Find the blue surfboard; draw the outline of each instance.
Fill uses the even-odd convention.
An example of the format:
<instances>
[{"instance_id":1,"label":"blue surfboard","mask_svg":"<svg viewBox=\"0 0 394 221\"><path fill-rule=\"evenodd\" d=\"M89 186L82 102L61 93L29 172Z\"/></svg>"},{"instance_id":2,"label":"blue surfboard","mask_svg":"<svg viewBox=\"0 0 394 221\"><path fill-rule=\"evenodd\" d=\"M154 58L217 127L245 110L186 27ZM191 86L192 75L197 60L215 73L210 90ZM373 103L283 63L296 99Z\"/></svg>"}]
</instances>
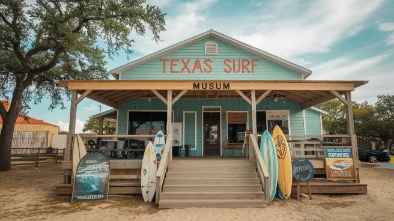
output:
<instances>
[{"instance_id":1,"label":"blue surfboard","mask_svg":"<svg viewBox=\"0 0 394 221\"><path fill-rule=\"evenodd\" d=\"M270 200L271 202L274 198L276 193L277 187L278 171L278 167L276 150L274 142L270 133L266 130L263 134L261 139L260 150L263 159L267 167L270 179Z\"/></svg>"}]
</instances>

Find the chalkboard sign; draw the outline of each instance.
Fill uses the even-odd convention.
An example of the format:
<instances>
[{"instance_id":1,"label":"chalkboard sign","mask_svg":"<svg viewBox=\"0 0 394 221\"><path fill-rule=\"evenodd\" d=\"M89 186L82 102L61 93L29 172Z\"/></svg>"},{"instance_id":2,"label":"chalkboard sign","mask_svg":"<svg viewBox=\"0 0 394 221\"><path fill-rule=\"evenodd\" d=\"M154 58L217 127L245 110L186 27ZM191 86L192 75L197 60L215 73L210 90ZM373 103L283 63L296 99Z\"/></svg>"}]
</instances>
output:
<instances>
[{"instance_id":1,"label":"chalkboard sign","mask_svg":"<svg viewBox=\"0 0 394 221\"><path fill-rule=\"evenodd\" d=\"M325 152L326 170L327 180L354 180L356 179L354 162L353 158L352 147L337 147L332 146L324 148Z\"/></svg>"},{"instance_id":2,"label":"chalkboard sign","mask_svg":"<svg viewBox=\"0 0 394 221\"><path fill-rule=\"evenodd\" d=\"M74 181L74 184L72 197L72 201L89 201L106 200L108 195L108 190L110 174L110 164L107 156L101 153L97 152L93 152L84 156L79 163Z\"/></svg>"},{"instance_id":3,"label":"chalkboard sign","mask_svg":"<svg viewBox=\"0 0 394 221\"><path fill-rule=\"evenodd\" d=\"M314 176L314 168L311 162L307 159L305 159L301 158L301 159L294 160L292 163L292 174L294 179L301 182L309 182Z\"/></svg>"}]
</instances>

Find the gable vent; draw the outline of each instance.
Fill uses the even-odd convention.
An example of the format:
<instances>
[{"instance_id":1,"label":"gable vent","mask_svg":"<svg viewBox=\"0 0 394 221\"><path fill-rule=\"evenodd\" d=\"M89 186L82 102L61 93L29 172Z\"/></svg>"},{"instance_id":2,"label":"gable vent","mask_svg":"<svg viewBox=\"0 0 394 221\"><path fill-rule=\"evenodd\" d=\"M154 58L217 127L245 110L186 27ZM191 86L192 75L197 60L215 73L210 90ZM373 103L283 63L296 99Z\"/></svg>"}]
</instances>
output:
<instances>
[{"instance_id":1,"label":"gable vent","mask_svg":"<svg viewBox=\"0 0 394 221\"><path fill-rule=\"evenodd\" d=\"M205 45L205 54L208 55L217 55L218 53L218 47L217 43L216 43L212 41L208 41L210 42L206 42Z\"/></svg>"}]
</instances>

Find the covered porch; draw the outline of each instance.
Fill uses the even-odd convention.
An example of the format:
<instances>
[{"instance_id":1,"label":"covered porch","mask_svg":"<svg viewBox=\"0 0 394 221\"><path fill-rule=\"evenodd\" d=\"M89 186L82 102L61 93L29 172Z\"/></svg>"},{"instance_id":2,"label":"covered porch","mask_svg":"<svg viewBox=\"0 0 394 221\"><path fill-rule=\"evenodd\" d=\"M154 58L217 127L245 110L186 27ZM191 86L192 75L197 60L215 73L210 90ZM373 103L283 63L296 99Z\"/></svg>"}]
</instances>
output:
<instances>
[{"instance_id":1,"label":"covered porch","mask_svg":"<svg viewBox=\"0 0 394 221\"><path fill-rule=\"evenodd\" d=\"M304 110L322 102L337 98L347 106L347 128L348 134L331 136L299 134L291 134L287 136L292 154L292 159L307 158L311 160L315 168L317 174L325 175L324 157L321 153L324 146L332 144L351 147L356 168L356 179L354 184L360 184L358 173L360 166L357 154L357 142L354 130L351 93L356 88L366 83L365 81L299 81L295 80L249 81L242 80L232 81L188 81L184 80L176 81L142 81L118 80L116 81L59 81L57 82L72 91L70 114L70 125L69 134L63 167L65 171L65 176L63 184L59 185L57 193L62 194L68 194L69 188L72 182L71 171L71 150L72 138L75 133L75 123L78 103L86 97L107 105L119 111L122 102L140 99L156 99L162 102L166 107L167 118L166 131L166 146L157 176L157 191L156 202L158 202L168 166L172 160L173 134L172 123L167 122L174 122L173 105L181 99L191 99L195 100L204 99L242 99L248 104L251 111L251 123L250 127L251 134L246 140L254 139L253 145L248 144L250 148L256 148L245 152L243 157L247 157L252 162L256 162L256 169L263 168L259 176L263 186L267 184L266 179L270 179L264 171L265 165L258 158L257 105L264 100L269 100L273 102L280 100L290 101L299 104ZM119 178L133 180L138 183L142 159L134 158L111 159L111 179ZM88 138L95 138L119 140L150 140L153 135L132 135L119 133L115 135L94 135L84 136ZM120 188L114 184L112 193L110 183L110 194L140 194L141 188L137 185ZM330 187L323 188L318 192L333 191ZM225 139L220 139L221 148L225 145ZM338 193L342 192L341 188L336 188ZM361 192L366 193L366 186ZM239 144L233 148L240 148ZM354 192L360 193L360 189ZM112 117L116 113L112 112Z\"/></svg>"}]
</instances>

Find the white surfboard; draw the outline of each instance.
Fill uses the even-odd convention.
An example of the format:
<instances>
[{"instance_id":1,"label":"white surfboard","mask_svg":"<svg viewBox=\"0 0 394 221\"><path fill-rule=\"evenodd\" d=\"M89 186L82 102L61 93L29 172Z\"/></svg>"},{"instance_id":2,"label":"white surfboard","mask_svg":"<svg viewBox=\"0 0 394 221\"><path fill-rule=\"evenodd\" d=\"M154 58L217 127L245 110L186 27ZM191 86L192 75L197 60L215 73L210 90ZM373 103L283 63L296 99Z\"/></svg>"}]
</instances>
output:
<instances>
[{"instance_id":1,"label":"white surfboard","mask_svg":"<svg viewBox=\"0 0 394 221\"><path fill-rule=\"evenodd\" d=\"M164 135L161 130L156 134L153 145L155 149L156 153L156 157L159 161L161 158L162 154L165 144L165 139Z\"/></svg>"},{"instance_id":2,"label":"white surfboard","mask_svg":"<svg viewBox=\"0 0 394 221\"><path fill-rule=\"evenodd\" d=\"M157 167L156 152L152 142L149 142L145 150L142 162L141 175L141 183L142 195L144 199L145 202L151 202L155 194L156 186L156 179Z\"/></svg>"},{"instance_id":3,"label":"white surfboard","mask_svg":"<svg viewBox=\"0 0 394 221\"><path fill-rule=\"evenodd\" d=\"M74 140L72 147L72 153L73 177L75 178L77 168L80 161L87 153L86 148L82 139L79 135L75 135L73 140Z\"/></svg>"}]
</instances>

